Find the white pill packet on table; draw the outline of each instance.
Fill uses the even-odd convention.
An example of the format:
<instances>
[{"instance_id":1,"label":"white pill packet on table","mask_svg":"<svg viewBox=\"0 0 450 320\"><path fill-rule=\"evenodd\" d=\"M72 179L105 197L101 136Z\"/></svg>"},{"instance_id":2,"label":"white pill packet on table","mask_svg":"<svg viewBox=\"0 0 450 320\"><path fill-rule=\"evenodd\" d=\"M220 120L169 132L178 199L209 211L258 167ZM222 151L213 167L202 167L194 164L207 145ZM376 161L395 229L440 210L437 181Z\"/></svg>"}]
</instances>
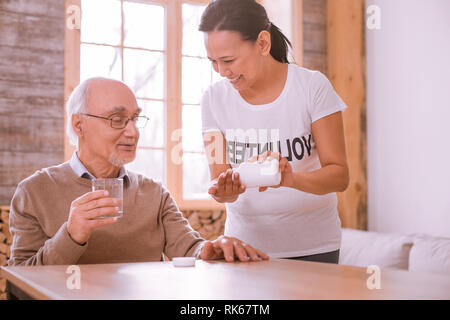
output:
<instances>
[{"instance_id":1,"label":"white pill packet on table","mask_svg":"<svg viewBox=\"0 0 450 320\"><path fill-rule=\"evenodd\" d=\"M265 187L272 186L280 184L281 180L281 172L279 172L279 163L278 159L274 159L270 160L267 160L261 163L255 162L242 162L236 170L235 168L235 172L238 172L241 182L249 188L256 187Z\"/></svg>"},{"instance_id":2,"label":"white pill packet on table","mask_svg":"<svg viewBox=\"0 0 450 320\"><path fill-rule=\"evenodd\" d=\"M196 257L174 257L172 260L172 262L173 266L178 267L188 267L195 266Z\"/></svg>"}]
</instances>

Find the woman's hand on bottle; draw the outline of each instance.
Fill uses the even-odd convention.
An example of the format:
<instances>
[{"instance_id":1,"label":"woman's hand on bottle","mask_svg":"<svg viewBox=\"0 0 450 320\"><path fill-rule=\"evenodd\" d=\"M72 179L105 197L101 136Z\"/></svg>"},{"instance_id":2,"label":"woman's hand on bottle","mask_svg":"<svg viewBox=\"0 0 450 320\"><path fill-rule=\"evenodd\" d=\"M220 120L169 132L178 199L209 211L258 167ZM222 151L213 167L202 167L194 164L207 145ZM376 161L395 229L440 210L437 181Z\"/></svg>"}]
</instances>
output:
<instances>
[{"instance_id":1,"label":"woman's hand on bottle","mask_svg":"<svg viewBox=\"0 0 450 320\"><path fill-rule=\"evenodd\" d=\"M213 183L208 190L208 193L217 201L222 203L229 202L233 202L237 200L240 194L246 191L246 186L242 184L239 177L239 173L235 172L231 169L227 169L227 170L219 175L217 179L213 180Z\"/></svg>"},{"instance_id":2,"label":"woman's hand on bottle","mask_svg":"<svg viewBox=\"0 0 450 320\"><path fill-rule=\"evenodd\" d=\"M281 154L278 152L273 152L269 150L259 155L254 156L247 161L249 162L253 162L257 161L261 163L267 160L269 161L275 159L279 159L279 172L281 172L281 180L279 185L269 186L272 188L278 188L282 186L287 187L294 187L294 179L292 167L287 159L288 158L281 157ZM269 187L258 187L260 192L266 191Z\"/></svg>"}]
</instances>

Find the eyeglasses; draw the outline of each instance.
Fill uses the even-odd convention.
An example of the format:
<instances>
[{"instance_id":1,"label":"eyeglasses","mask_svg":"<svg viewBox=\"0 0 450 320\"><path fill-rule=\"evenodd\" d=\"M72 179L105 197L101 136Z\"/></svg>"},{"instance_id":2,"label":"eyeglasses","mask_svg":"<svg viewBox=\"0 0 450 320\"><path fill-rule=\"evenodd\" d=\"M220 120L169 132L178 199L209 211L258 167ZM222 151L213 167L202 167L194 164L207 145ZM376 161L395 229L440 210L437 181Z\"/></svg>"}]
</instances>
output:
<instances>
[{"instance_id":1,"label":"eyeglasses","mask_svg":"<svg viewBox=\"0 0 450 320\"><path fill-rule=\"evenodd\" d=\"M82 115L87 116L98 118L106 120L109 120L110 122L111 127L117 129L121 129L125 128L130 120L132 120L137 128L141 129L145 127L149 119L147 116L139 116L132 118L118 116L114 116L110 118L103 117L95 115L83 113L81 113Z\"/></svg>"}]
</instances>

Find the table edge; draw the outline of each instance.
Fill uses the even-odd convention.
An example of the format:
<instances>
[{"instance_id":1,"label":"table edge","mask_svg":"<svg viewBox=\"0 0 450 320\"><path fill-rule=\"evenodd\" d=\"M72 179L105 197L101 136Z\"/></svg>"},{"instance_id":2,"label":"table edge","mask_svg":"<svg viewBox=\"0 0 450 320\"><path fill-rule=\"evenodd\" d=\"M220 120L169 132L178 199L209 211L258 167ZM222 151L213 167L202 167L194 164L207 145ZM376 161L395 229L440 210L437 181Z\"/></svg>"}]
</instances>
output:
<instances>
[{"instance_id":1,"label":"table edge","mask_svg":"<svg viewBox=\"0 0 450 320\"><path fill-rule=\"evenodd\" d=\"M2 266L0 269L0 276L4 278L12 284L19 288L21 290L25 292L31 297L35 299L42 300L52 300L63 299L56 295L51 293L45 288L41 286L35 284L31 284L25 279L21 276L15 273L6 266Z\"/></svg>"}]
</instances>

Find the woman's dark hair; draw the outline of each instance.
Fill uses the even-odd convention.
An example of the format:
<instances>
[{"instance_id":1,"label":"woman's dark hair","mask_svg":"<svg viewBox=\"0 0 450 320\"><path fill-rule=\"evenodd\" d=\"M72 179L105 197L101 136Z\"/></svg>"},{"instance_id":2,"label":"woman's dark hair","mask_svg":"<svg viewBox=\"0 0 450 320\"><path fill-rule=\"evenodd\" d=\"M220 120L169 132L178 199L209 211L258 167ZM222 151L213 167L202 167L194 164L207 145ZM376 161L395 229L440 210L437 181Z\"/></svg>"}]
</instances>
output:
<instances>
[{"instance_id":1,"label":"woman's dark hair","mask_svg":"<svg viewBox=\"0 0 450 320\"><path fill-rule=\"evenodd\" d=\"M284 63L289 63L288 58L288 46L292 47L291 43L278 27L269 21L265 8L254 0L213 0L206 8L202 16L199 30L203 32L208 32L216 30L226 30L239 32L245 41L256 41L260 32L266 30L270 32L271 36L271 48L270 53L275 60Z\"/></svg>"}]
</instances>

